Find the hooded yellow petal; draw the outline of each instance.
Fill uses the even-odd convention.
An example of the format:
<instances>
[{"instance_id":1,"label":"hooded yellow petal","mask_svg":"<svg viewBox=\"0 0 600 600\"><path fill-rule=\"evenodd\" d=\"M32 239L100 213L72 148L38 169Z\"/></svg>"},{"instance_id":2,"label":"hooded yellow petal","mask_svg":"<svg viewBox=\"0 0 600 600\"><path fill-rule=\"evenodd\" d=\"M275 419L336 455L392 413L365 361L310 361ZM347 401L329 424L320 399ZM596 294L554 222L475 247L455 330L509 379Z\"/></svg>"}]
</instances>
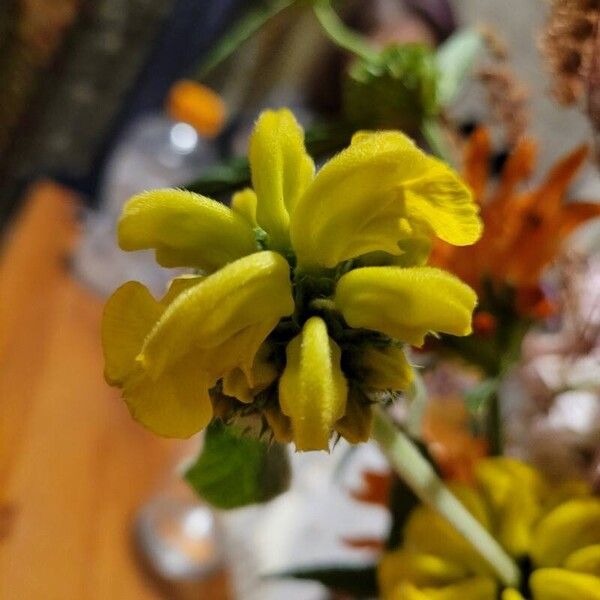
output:
<instances>
[{"instance_id":1,"label":"hooded yellow petal","mask_svg":"<svg viewBox=\"0 0 600 600\"><path fill-rule=\"evenodd\" d=\"M520 592L513 588L509 588L502 591L501 600L525 600L525 599Z\"/></svg>"},{"instance_id":2,"label":"hooded yellow petal","mask_svg":"<svg viewBox=\"0 0 600 600\"><path fill-rule=\"evenodd\" d=\"M534 571L530 578L530 585L534 600L600 600L600 578L592 575L571 572L566 570L553 568L547 568Z\"/></svg>"},{"instance_id":3,"label":"hooded yellow petal","mask_svg":"<svg viewBox=\"0 0 600 600\"><path fill-rule=\"evenodd\" d=\"M136 358L142 347L145 339L164 311L164 307L154 299L146 287L135 281L126 283L116 290L106 303L104 310L102 324L102 342L104 355L106 380L112 385L122 386L125 381L136 369Z\"/></svg>"},{"instance_id":4,"label":"hooded yellow petal","mask_svg":"<svg viewBox=\"0 0 600 600\"><path fill-rule=\"evenodd\" d=\"M270 110L262 112L256 124L250 140L249 155L253 187L257 195L258 201L256 211L256 217L259 225L267 232L274 248L283 249L289 247L289 224L290 216L299 198L310 183L314 174L314 163L305 151L303 131L289 110L282 109L275 111Z\"/></svg>"},{"instance_id":5,"label":"hooded yellow petal","mask_svg":"<svg viewBox=\"0 0 600 600\"><path fill-rule=\"evenodd\" d=\"M198 367L198 356L188 355L154 380L141 371L138 376L129 380L124 387L123 396L134 419L155 433L164 437L187 438L207 426L211 419L213 413L208 391L216 382Z\"/></svg>"},{"instance_id":6,"label":"hooded yellow petal","mask_svg":"<svg viewBox=\"0 0 600 600\"><path fill-rule=\"evenodd\" d=\"M211 272L239 258L255 252L257 248L252 227L244 218L218 202L191 192L173 189L148 191L133 197L124 206L118 227L118 236L120 247L127 251L155 248L157 263L167 267L189 266Z\"/></svg>"},{"instance_id":7,"label":"hooded yellow petal","mask_svg":"<svg viewBox=\"0 0 600 600\"><path fill-rule=\"evenodd\" d=\"M383 251L393 255L402 254L397 242L406 238L406 228L400 220L414 221L415 226L435 231L440 238L455 244L468 244L477 241L481 231L481 224L477 215L478 209L469 190L453 171L438 161L427 156L406 136L398 132L387 131L356 136L351 146L334 157L321 169L308 189L298 202L291 221L291 240L301 265L333 267L341 261L375 251Z\"/></svg>"},{"instance_id":8,"label":"hooded yellow petal","mask_svg":"<svg viewBox=\"0 0 600 600\"><path fill-rule=\"evenodd\" d=\"M257 208L257 197L255 191L249 188L244 189L235 193L232 198L231 205L231 209L245 219L253 228L257 226L256 214Z\"/></svg>"},{"instance_id":9,"label":"hooded yellow petal","mask_svg":"<svg viewBox=\"0 0 600 600\"><path fill-rule=\"evenodd\" d=\"M311 317L304 325L302 332L288 344L286 352L286 366L280 380L279 391L280 405L283 413L291 418L295 444L298 450L317 450L328 449L329 438L334 425L344 414L347 397L347 383L340 366L341 351L338 345L329 338L325 322L318 317Z\"/></svg>"},{"instance_id":10,"label":"hooded yellow petal","mask_svg":"<svg viewBox=\"0 0 600 600\"><path fill-rule=\"evenodd\" d=\"M534 563L541 567L557 567L562 566L565 559L575 551L581 548L600 542L600 499L595 498L569 500L555 508L542 519L534 530L531 553Z\"/></svg>"},{"instance_id":11,"label":"hooded yellow petal","mask_svg":"<svg viewBox=\"0 0 600 600\"><path fill-rule=\"evenodd\" d=\"M473 290L454 276L441 270L429 267L402 268L398 267L366 267L353 270L341 277L336 288L335 302L350 327L376 330L416 346L422 345L426 334L430 332L440 332L463 336L471 333L471 318L477 299Z\"/></svg>"},{"instance_id":12,"label":"hooded yellow petal","mask_svg":"<svg viewBox=\"0 0 600 600\"><path fill-rule=\"evenodd\" d=\"M469 574L467 569L463 566L438 556L402 549L384 554L378 565L377 574L380 588L385 595L391 591L399 582L406 580L417 586L440 586L452 583L464 578Z\"/></svg>"},{"instance_id":13,"label":"hooded yellow petal","mask_svg":"<svg viewBox=\"0 0 600 600\"><path fill-rule=\"evenodd\" d=\"M426 173L403 186L404 197L408 219L428 225L440 239L457 246L463 246L472 244L480 238L483 228L482 223L478 216L478 209L471 191L450 167L441 161L432 157L427 157L429 164L429 169Z\"/></svg>"},{"instance_id":14,"label":"hooded yellow petal","mask_svg":"<svg viewBox=\"0 0 600 600\"><path fill-rule=\"evenodd\" d=\"M240 334L240 344L235 343L236 348L243 346L256 352L261 343L280 318L291 314L294 310L288 263L280 255L265 250L237 260L204 279L201 283L179 295L169 306L148 337L138 358L141 362L155 377L169 365L196 348L209 349L221 346ZM246 355L245 362L247 370L251 368L254 356ZM221 348L220 353L226 359L225 348ZM228 352L232 351L231 346L227 346Z\"/></svg>"},{"instance_id":15,"label":"hooded yellow petal","mask_svg":"<svg viewBox=\"0 0 600 600\"><path fill-rule=\"evenodd\" d=\"M413 369L407 360L403 349L396 346L389 346L382 348L367 346L363 352L360 361L360 366L363 371L361 381L366 387L378 390L404 391L409 388L414 378Z\"/></svg>"}]
</instances>

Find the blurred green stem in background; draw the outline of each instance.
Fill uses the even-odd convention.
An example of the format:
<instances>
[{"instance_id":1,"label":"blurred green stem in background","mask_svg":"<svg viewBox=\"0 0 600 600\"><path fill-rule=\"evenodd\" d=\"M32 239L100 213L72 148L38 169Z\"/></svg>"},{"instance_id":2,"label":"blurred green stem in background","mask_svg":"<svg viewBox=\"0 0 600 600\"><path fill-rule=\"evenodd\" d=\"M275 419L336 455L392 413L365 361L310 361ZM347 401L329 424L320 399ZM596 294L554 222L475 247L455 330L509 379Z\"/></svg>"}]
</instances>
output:
<instances>
[{"instance_id":1,"label":"blurred green stem in background","mask_svg":"<svg viewBox=\"0 0 600 600\"><path fill-rule=\"evenodd\" d=\"M378 52L372 48L364 37L347 28L333 9L329 0L315 0L313 5L315 14L328 37L338 46L367 61L372 61L377 58Z\"/></svg>"}]
</instances>

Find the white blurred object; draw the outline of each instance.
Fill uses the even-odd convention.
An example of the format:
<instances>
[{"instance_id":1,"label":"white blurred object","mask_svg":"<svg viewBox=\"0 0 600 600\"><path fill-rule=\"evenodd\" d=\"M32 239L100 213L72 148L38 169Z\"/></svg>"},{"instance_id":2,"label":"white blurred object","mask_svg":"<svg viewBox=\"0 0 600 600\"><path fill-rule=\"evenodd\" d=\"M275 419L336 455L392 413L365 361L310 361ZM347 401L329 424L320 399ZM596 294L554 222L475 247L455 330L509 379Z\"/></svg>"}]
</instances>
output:
<instances>
[{"instance_id":1,"label":"white blurred object","mask_svg":"<svg viewBox=\"0 0 600 600\"><path fill-rule=\"evenodd\" d=\"M596 488L600 490L600 254L587 254L586 250L598 248L597 225L571 241L570 249L560 262L556 277L561 306L560 325L552 331L532 329L523 340L521 365L503 383L501 397L506 418L506 429L509 452L527 460L532 460L552 477L559 479L585 475Z\"/></svg>"},{"instance_id":2,"label":"white blurred object","mask_svg":"<svg viewBox=\"0 0 600 600\"><path fill-rule=\"evenodd\" d=\"M145 190L181 185L195 179L203 169L216 162L216 152L212 143L208 140L199 136L195 129L186 123L176 122L161 114L151 114L142 117L130 126L117 146L107 165L104 178L100 187L100 202L98 210L89 212L86 218L84 237L74 257L74 269L80 279L103 296L107 296L125 281L133 279L143 281L156 296L162 294L168 281L180 271L163 269L156 264L153 251L126 253L118 249L116 237L116 223L124 203L132 196Z\"/></svg>"},{"instance_id":3,"label":"white blurred object","mask_svg":"<svg viewBox=\"0 0 600 600\"><path fill-rule=\"evenodd\" d=\"M239 600L319 600L328 597L324 587L316 582L269 578L263 576L302 568L352 564L358 566L376 561L376 554L368 550L359 550L344 544L343 538L364 537L385 539L389 526L389 514L384 508L357 502L350 495L349 491L361 487L361 474L365 469L388 471L387 461L373 444L361 444L351 451L345 442L340 442L330 454L319 452L296 453L292 457L293 480L289 491L265 505L219 513L224 533L226 559L231 575L235 598ZM353 452L347 461L349 451Z\"/></svg>"}]
</instances>

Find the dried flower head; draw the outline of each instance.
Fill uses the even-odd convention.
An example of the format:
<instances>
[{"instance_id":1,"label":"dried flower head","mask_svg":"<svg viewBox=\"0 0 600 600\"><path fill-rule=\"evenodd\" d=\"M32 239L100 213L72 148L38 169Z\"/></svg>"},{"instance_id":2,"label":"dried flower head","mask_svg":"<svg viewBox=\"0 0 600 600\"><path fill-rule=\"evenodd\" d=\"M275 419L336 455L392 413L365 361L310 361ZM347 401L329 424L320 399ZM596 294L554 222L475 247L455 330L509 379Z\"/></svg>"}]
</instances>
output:
<instances>
[{"instance_id":1,"label":"dried flower head","mask_svg":"<svg viewBox=\"0 0 600 600\"><path fill-rule=\"evenodd\" d=\"M596 0L553 0L546 25L540 39L540 47L546 59L552 78L552 93L561 104L570 105L581 99L586 92L586 83L592 64L595 46L596 29L600 12L600 3Z\"/></svg>"}]
</instances>

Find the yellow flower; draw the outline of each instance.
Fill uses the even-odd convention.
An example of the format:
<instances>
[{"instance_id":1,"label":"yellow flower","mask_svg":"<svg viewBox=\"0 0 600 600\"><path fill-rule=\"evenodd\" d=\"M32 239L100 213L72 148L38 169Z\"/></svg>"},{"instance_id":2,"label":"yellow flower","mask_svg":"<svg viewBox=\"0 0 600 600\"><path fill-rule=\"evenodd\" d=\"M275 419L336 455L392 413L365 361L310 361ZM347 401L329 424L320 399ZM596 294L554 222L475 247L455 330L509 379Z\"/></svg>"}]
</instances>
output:
<instances>
[{"instance_id":1,"label":"yellow flower","mask_svg":"<svg viewBox=\"0 0 600 600\"><path fill-rule=\"evenodd\" d=\"M480 462L476 468L474 486L455 484L451 489L482 525L492 532L508 553L523 564L524 590L503 589L488 566L451 525L430 508L419 506L410 514L404 527L402 548L383 555L377 570L382 597L388 600L497 600L499 593L502 600L600 600L600 498L592 496L584 483L572 482L553 487L533 468L510 458L490 458Z\"/></svg>"},{"instance_id":2,"label":"yellow flower","mask_svg":"<svg viewBox=\"0 0 600 600\"><path fill-rule=\"evenodd\" d=\"M450 168L423 153L403 134L392 131L356 134L350 147L334 157L315 175L314 164L305 149L302 129L287 109L262 113L251 136L249 154L253 187L234 194L230 208L206 197L180 190L155 190L135 196L125 205L118 227L119 244L123 250L155 249L157 262L166 267L189 267L201 274L175 280L164 298L157 302L140 283L130 282L121 287L107 303L102 327L107 382L120 387L134 418L162 436L187 437L208 424L218 403L221 417L225 406L259 417L277 440L293 439L299 450L327 449L334 431L355 443L369 438L373 392L406 390L413 377L401 344L421 345L429 332L468 335L476 299L474 292L452 275L424 265L434 236L459 246L475 242L482 229L470 191Z\"/></svg>"}]
</instances>

